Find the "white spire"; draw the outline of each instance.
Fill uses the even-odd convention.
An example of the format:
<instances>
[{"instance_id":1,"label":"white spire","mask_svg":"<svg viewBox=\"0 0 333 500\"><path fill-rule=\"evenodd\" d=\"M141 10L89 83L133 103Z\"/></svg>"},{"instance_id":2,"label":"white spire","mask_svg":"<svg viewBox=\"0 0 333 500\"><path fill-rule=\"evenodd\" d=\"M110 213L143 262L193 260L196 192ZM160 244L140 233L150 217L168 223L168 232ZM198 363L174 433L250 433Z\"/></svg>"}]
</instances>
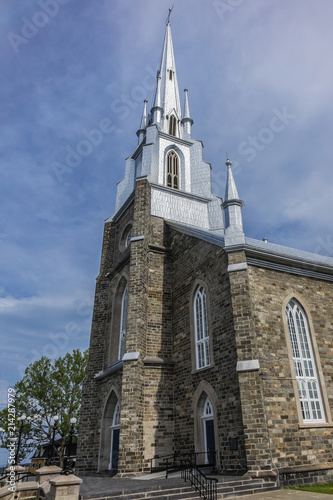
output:
<instances>
[{"instance_id":1,"label":"white spire","mask_svg":"<svg viewBox=\"0 0 333 500\"><path fill-rule=\"evenodd\" d=\"M144 106L139 130L137 132L138 140L138 144L140 144L144 138L146 130L147 122L147 102L148 102L145 98L144 102Z\"/></svg>"},{"instance_id":2,"label":"white spire","mask_svg":"<svg viewBox=\"0 0 333 500\"><path fill-rule=\"evenodd\" d=\"M231 167L232 163L228 158L226 162L227 170L227 177L225 193L225 200L222 206L224 211L225 225L225 245L228 246L240 244L245 242L243 230L242 214L241 211L244 204L239 198L237 189Z\"/></svg>"},{"instance_id":3,"label":"white spire","mask_svg":"<svg viewBox=\"0 0 333 500\"><path fill-rule=\"evenodd\" d=\"M166 28L162 52L158 75L161 81L157 80L154 97L154 106L157 106L158 98L159 98L163 113L164 118L173 113L176 115L177 120L181 120L181 110L176 70L170 24L168 21Z\"/></svg>"},{"instance_id":4,"label":"white spire","mask_svg":"<svg viewBox=\"0 0 333 500\"><path fill-rule=\"evenodd\" d=\"M188 89L184 88L184 112L182 122L184 125L184 133L189 136L191 136L191 126L193 125L193 121L191 117L190 118L190 113L188 99Z\"/></svg>"}]
</instances>

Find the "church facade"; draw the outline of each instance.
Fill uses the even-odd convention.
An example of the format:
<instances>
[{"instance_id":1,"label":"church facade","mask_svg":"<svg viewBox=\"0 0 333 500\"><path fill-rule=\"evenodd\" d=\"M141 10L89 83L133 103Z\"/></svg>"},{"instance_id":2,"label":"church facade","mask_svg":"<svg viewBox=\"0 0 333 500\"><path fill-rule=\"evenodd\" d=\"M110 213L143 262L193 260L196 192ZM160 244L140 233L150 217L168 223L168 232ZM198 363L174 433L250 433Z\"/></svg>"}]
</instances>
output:
<instances>
[{"instance_id":1,"label":"church facade","mask_svg":"<svg viewBox=\"0 0 333 500\"><path fill-rule=\"evenodd\" d=\"M333 310L333 259L245 237L242 222L242 206L232 172L232 161L226 161L227 179L224 200L211 192L211 165L203 160L202 142L192 138L188 91L184 90L184 105L181 109L170 25L168 21L152 105L148 113L145 100L135 152L126 160L125 177L118 183L115 214L105 222L100 272L97 278L88 370L83 389L77 461L78 472L85 473L116 471L123 475L138 475L150 470L150 459L176 453L194 455L199 463L213 463L220 472L258 476L280 475L284 483L311 477L326 479L333 477Z\"/></svg>"}]
</instances>

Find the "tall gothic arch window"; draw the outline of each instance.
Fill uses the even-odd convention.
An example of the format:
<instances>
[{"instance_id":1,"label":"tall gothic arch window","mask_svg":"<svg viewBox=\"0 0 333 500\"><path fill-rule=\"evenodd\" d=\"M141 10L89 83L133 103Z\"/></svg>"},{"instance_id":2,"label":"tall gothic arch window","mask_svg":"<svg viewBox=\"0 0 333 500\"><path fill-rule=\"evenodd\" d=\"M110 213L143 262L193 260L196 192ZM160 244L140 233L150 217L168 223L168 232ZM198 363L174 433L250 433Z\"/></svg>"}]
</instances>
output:
<instances>
[{"instance_id":1,"label":"tall gothic arch window","mask_svg":"<svg viewBox=\"0 0 333 500\"><path fill-rule=\"evenodd\" d=\"M170 151L167 156L167 186L172 188L179 189L179 159L177 155L174 151Z\"/></svg>"},{"instance_id":2,"label":"tall gothic arch window","mask_svg":"<svg viewBox=\"0 0 333 500\"><path fill-rule=\"evenodd\" d=\"M118 357L121 361L125 353L126 334L127 326L127 320L128 298L128 287L126 284L126 286L123 293L121 305L120 331L119 340L119 353Z\"/></svg>"},{"instance_id":3,"label":"tall gothic arch window","mask_svg":"<svg viewBox=\"0 0 333 500\"><path fill-rule=\"evenodd\" d=\"M211 361L210 356L209 334L208 327L207 302L207 298L205 290L201 285L197 290L194 297L194 318L195 330L196 364L197 369L203 368L210 365Z\"/></svg>"},{"instance_id":4,"label":"tall gothic arch window","mask_svg":"<svg viewBox=\"0 0 333 500\"><path fill-rule=\"evenodd\" d=\"M300 305L293 299L288 302L286 309L287 322L297 383L298 391L303 419L304 423L319 422L324 422L325 418L323 405L315 361L310 336L308 324L305 312Z\"/></svg>"},{"instance_id":5,"label":"tall gothic arch window","mask_svg":"<svg viewBox=\"0 0 333 500\"><path fill-rule=\"evenodd\" d=\"M171 115L169 119L169 134L175 136L176 136L176 131L177 121L175 116L173 115Z\"/></svg>"}]
</instances>

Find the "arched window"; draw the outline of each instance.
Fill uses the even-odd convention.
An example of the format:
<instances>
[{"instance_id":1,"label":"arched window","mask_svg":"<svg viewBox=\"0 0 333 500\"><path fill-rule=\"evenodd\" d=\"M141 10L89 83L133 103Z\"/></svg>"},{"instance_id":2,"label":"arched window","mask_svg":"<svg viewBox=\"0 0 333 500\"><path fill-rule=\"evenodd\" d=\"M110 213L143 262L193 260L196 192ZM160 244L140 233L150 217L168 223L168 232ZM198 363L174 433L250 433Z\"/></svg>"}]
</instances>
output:
<instances>
[{"instance_id":1,"label":"arched window","mask_svg":"<svg viewBox=\"0 0 333 500\"><path fill-rule=\"evenodd\" d=\"M175 136L176 136L176 127L177 123L176 118L174 115L171 115L169 119L169 134Z\"/></svg>"},{"instance_id":2,"label":"arched window","mask_svg":"<svg viewBox=\"0 0 333 500\"><path fill-rule=\"evenodd\" d=\"M179 159L177 155L174 151L170 151L167 156L167 186L172 188L179 189Z\"/></svg>"},{"instance_id":3,"label":"arched window","mask_svg":"<svg viewBox=\"0 0 333 500\"><path fill-rule=\"evenodd\" d=\"M128 231L125 237L125 242L124 244L126 249L130 244L131 238L132 238L133 230L132 226L131 226Z\"/></svg>"},{"instance_id":4,"label":"arched window","mask_svg":"<svg viewBox=\"0 0 333 500\"><path fill-rule=\"evenodd\" d=\"M209 333L208 328L207 305L207 300L206 293L203 287L201 285L197 290L194 297L194 313L195 335L196 357L196 365L197 369L203 368L210 365L210 356Z\"/></svg>"},{"instance_id":5,"label":"arched window","mask_svg":"<svg viewBox=\"0 0 333 500\"><path fill-rule=\"evenodd\" d=\"M119 353L118 358L120 361L123 357L125 353L126 332L127 326L127 317L128 295L128 287L126 284L126 286L123 293L121 305L120 331L119 340Z\"/></svg>"},{"instance_id":6,"label":"arched window","mask_svg":"<svg viewBox=\"0 0 333 500\"><path fill-rule=\"evenodd\" d=\"M325 418L316 366L312 348L308 324L305 312L302 307L293 299L288 302L286 309L287 322L296 377L302 415L304 423L317 422L324 422Z\"/></svg>"},{"instance_id":7,"label":"arched window","mask_svg":"<svg viewBox=\"0 0 333 500\"><path fill-rule=\"evenodd\" d=\"M203 416L202 418L212 418L213 416L213 411L212 404L208 396L205 402Z\"/></svg>"}]
</instances>

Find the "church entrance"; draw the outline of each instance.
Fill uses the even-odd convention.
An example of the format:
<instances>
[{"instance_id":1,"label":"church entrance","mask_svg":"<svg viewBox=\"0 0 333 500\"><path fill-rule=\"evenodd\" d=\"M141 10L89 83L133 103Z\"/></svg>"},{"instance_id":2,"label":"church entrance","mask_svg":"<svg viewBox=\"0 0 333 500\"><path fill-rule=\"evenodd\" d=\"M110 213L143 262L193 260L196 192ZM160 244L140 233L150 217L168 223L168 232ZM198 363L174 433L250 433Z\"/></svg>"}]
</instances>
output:
<instances>
[{"instance_id":1,"label":"church entrance","mask_svg":"<svg viewBox=\"0 0 333 500\"><path fill-rule=\"evenodd\" d=\"M204 431L205 455L205 464L215 465L215 441L214 422L214 418L212 405L210 400L207 396L204 407L203 416L202 415Z\"/></svg>"},{"instance_id":2,"label":"church entrance","mask_svg":"<svg viewBox=\"0 0 333 500\"><path fill-rule=\"evenodd\" d=\"M116 393L112 390L106 402L103 417L101 424L101 430L100 447L98 471L101 472L106 472L112 470L117 470L118 466L119 447L120 427L120 407L119 400Z\"/></svg>"},{"instance_id":3,"label":"church entrance","mask_svg":"<svg viewBox=\"0 0 333 500\"><path fill-rule=\"evenodd\" d=\"M119 445L120 423L120 406L118 402L114 412L112 425L110 426L111 434L110 458L109 466L109 470L118 470Z\"/></svg>"}]
</instances>

